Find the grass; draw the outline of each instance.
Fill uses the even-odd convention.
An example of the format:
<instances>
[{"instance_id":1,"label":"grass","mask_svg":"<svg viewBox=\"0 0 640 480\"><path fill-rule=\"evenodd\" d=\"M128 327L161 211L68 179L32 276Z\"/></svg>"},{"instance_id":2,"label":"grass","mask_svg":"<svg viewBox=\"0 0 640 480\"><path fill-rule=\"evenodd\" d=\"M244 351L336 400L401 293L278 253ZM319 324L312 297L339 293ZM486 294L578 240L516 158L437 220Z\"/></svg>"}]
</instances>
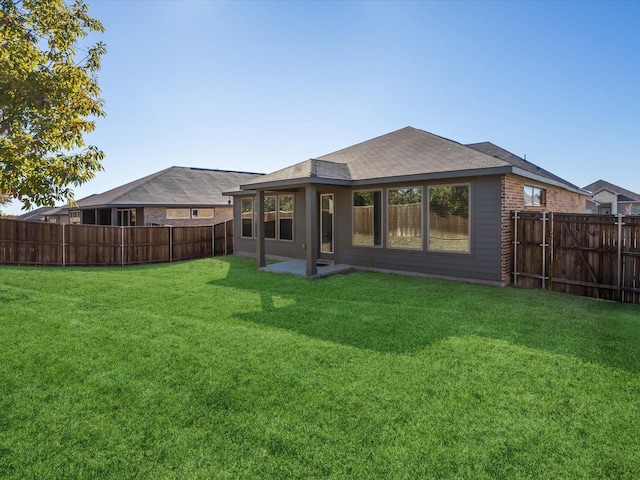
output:
<instances>
[{"instance_id":1,"label":"grass","mask_svg":"<svg viewBox=\"0 0 640 480\"><path fill-rule=\"evenodd\" d=\"M508 289L370 273L353 273L311 282L303 278L256 272L252 260L231 257L162 265L125 268L66 268L0 267L0 478L78 479L303 478L640 478L640 307L530 290Z\"/></svg>"}]
</instances>

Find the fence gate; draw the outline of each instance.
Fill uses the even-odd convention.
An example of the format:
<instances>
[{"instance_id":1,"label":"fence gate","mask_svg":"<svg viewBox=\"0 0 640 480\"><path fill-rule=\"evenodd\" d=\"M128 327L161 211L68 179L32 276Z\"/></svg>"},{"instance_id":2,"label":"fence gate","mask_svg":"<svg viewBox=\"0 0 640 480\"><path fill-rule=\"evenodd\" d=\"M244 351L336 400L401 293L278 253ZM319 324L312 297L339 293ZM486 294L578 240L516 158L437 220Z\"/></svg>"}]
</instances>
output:
<instances>
[{"instance_id":1,"label":"fence gate","mask_svg":"<svg viewBox=\"0 0 640 480\"><path fill-rule=\"evenodd\" d=\"M513 216L513 283L517 286L548 289L561 292L623 302L640 304L640 216L565 214L546 212L526 212L514 211Z\"/></svg>"}]
</instances>

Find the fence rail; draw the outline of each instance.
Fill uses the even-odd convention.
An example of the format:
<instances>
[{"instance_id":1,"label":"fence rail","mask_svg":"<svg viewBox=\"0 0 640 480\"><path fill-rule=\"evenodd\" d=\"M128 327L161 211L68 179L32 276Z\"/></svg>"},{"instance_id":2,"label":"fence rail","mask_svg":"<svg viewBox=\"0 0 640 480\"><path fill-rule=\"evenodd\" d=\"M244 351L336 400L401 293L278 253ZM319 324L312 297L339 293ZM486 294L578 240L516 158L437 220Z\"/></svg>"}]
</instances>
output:
<instances>
[{"instance_id":1,"label":"fence rail","mask_svg":"<svg viewBox=\"0 0 640 480\"><path fill-rule=\"evenodd\" d=\"M640 304L640 216L563 214L547 212L524 212L514 211L513 216L512 238L513 242L513 279L516 286L548 289L561 292L629 303Z\"/></svg>"},{"instance_id":2,"label":"fence rail","mask_svg":"<svg viewBox=\"0 0 640 480\"><path fill-rule=\"evenodd\" d=\"M73 266L90 265L125 265L168 262L228 254L233 252L233 220L211 226L179 226L123 227L65 224L58 224L0 219L0 264Z\"/></svg>"}]
</instances>

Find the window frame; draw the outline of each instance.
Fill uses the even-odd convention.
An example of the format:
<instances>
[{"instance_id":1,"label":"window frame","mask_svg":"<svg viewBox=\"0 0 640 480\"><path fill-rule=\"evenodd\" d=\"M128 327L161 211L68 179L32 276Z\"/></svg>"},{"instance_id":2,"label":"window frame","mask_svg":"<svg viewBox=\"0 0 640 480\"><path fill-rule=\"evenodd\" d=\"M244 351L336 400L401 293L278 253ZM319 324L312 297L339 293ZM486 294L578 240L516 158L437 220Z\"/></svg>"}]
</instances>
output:
<instances>
[{"instance_id":1,"label":"window frame","mask_svg":"<svg viewBox=\"0 0 640 480\"><path fill-rule=\"evenodd\" d=\"M262 230L265 240L273 241L294 242L295 238L295 193L275 193L266 195L265 193L263 207L263 228ZM291 197L291 239L281 237L281 227L280 222L281 218L280 209L280 202L282 197ZM274 213L274 237L266 236L265 218L268 213ZM274 198L274 210L266 210L267 198Z\"/></svg>"},{"instance_id":2,"label":"window frame","mask_svg":"<svg viewBox=\"0 0 640 480\"><path fill-rule=\"evenodd\" d=\"M167 208L165 214L167 220L187 220L191 218L191 208ZM172 212L172 215L169 213ZM186 213L186 216L183 215Z\"/></svg>"},{"instance_id":3,"label":"window frame","mask_svg":"<svg viewBox=\"0 0 640 480\"><path fill-rule=\"evenodd\" d=\"M427 188L427 232L426 239L427 251L431 253L465 255L470 255L472 250L472 227L471 222L472 216L471 212L472 208L472 189L470 183L457 183L453 184L443 184L429 185ZM468 191L467 197L467 230L468 244L466 250L453 250L432 248L431 235L431 189L444 188L446 187L466 187Z\"/></svg>"},{"instance_id":4,"label":"window frame","mask_svg":"<svg viewBox=\"0 0 640 480\"><path fill-rule=\"evenodd\" d=\"M546 188L531 184L524 184L523 189L523 202L525 207L546 207ZM535 203L534 199L536 198L535 193L538 190L540 194L540 203ZM531 201L529 204L527 201L527 189L530 189L530 195Z\"/></svg>"},{"instance_id":5,"label":"window frame","mask_svg":"<svg viewBox=\"0 0 640 480\"><path fill-rule=\"evenodd\" d=\"M208 219L215 218L215 209L213 208L192 208L191 211L191 218L194 219ZM206 215L199 215L197 212L200 211L207 211L205 212L211 211L210 215L204 214Z\"/></svg>"},{"instance_id":6,"label":"window frame","mask_svg":"<svg viewBox=\"0 0 640 480\"><path fill-rule=\"evenodd\" d=\"M388 187L385 189L386 193L385 198L385 209L387 217L385 224L386 236L385 234L386 248L396 250L424 251L424 243L425 239L424 235L425 231L424 218L424 185L409 185L411 186ZM414 247L405 245L392 245L390 231L390 217L389 213L392 206L389 200L390 194L393 191L406 190L414 190L412 189L418 190L420 194L420 213L418 217L420 220L420 244L418 247Z\"/></svg>"},{"instance_id":7,"label":"window frame","mask_svg":"<svg viewBox=\"0 0 640 480\"><path fill-rule=\"evenodd\" d=\"M69 213L69 223L72 224L81 224L82 222L82 211L78 209L79 210L70 210Z\"/></svg>"},{"instance_id":8,"label":"window frame","mask_svg":"<svg viewBox=\"0 0 640 480\"><path fill-rule=\"evenodd\" d=\"M255 197L241 197L240 202L240 220L241 218L240 227L240 238L255 238ZM250 214L251 236L244 236L244 221L243 204L246 200L251 206Z\"/></svg>"},{"instance_id":9,"label":"window frame","mask_svg":"<svg viewBox=\"0 0 640 480\"><path fill-rule=\"evenodd\" d=\"M384 229L384 191L381 187L374 189L360 189L351 191L352 234L351 237L352 246L358 248L362 247L369 248L384 248L384 237L383 233ZM375 243L376 237L376 233L375 229L376 225L375 202L375 197L374 195L373 214L373 244L357 243L355 239L356 235L355 229L356 205L354 205L356 193L366 193L370 192L374 194L379 192L379 222L378 226L379 230L378 234L379 240L378 244Z\"/></svg>"},{"instance_id":10,"label":"window frame","mask_svg":"<svg viewBox=\"0 0 640 480\"><path fill-rule=\"evenodd\" d=\"M294 220L294 208L295 196L292 192L291 194L283 194L277 196L277 239L281 241L289 242L293 242L294 238L295 221ZM282 207L282 199L287 197L291 197L291 204L290 217L282 217L283 212L290 213L287 211L283 211L281 207ZM282 220L290 220L291 224L290 233L291 231L291 238L282 238Z\"/></svg>"}]
</instances>

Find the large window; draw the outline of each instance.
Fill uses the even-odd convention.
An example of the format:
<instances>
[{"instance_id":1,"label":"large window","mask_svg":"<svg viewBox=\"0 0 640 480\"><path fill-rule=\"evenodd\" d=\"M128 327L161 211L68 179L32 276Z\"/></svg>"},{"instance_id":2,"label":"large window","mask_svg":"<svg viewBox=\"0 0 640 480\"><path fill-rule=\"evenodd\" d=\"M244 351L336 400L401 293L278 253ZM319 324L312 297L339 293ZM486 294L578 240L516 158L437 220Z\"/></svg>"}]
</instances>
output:
<instances>
[{"instance_id":1,"label":"large window","mask_svg":"<svg viewBox=\"0 0 640 480\"><path fill-rule=\"evenodd\" d=\"M441 186L429 188L429 222L428 249L434 251L459 252L470 252L469 217L469 186Z\"/></svg>"},{"instance_id":2,"label":"large window","mask_svg":"<svg viewBox=\"0 0 640 480\"><path fill-rule=\"evenodd\" d=\"M246 238L253 238L253 223L254 219L253 208L253 198L241 198L241 237Z\"/></svg>"},{"instance_id":3,"label":"large window","mask_svg":"<svg viewBox=\"0 0 640 480\"><path fill-rule=\"evenodd\" d=\"M418 249L422 249L422 189L419 187L388 189L388 241L387 245L389 248Z\"/></svg>"},{"instance_id":4,"label":"large window","mask_svg":"<svg viewBox=\"0 0 640 480\"><path fill-rule=\"evenodd\" d=\"M81 211L79 210L70 210L69 215L69 223L74 224L80 224L81 222Z\"/></svg>"},{"instance_id":5,"label":"large window","mask_svg":"<svg viewBox=\"0 0 640 480\"><path fill-rule=\"evenodd\" d=\"M293 195L283 195L279 197L279 210L278 214L279 220L279 238L282 240L293 240Z\"/></svg>"},{"instance_id":6,"label":"large window","mask_svg":"<svg viewBox=\"0 0 640 480\"><path fill-rule=\"evenodd\" d=\"M368 246L381 246L382 228L382 223L381 219L382 213L382 192L378 190L370 190L366 191L357 191L353 193L353 245Z\"/></svg>"},{"instance_id":7,"label":"large window","mask_svg":"<svg viewBox=\"0 0 640 480\"><path fill-rule=\"evenodd\" d=\"M546 205L545 190L540 188L527 185L524 186L524 206L542 206Z\"/></svg>"},{"instance_id":8,"label":"large window","mask_svg":"<svg viewBox=\"0 0 640 480\"><path fill-rule=\"evenodd\" d=\"M264 203L264 237L267 239L293 240L293 195L280 195L278 196L265 196Z\"/></svg>"}]
</instances>

